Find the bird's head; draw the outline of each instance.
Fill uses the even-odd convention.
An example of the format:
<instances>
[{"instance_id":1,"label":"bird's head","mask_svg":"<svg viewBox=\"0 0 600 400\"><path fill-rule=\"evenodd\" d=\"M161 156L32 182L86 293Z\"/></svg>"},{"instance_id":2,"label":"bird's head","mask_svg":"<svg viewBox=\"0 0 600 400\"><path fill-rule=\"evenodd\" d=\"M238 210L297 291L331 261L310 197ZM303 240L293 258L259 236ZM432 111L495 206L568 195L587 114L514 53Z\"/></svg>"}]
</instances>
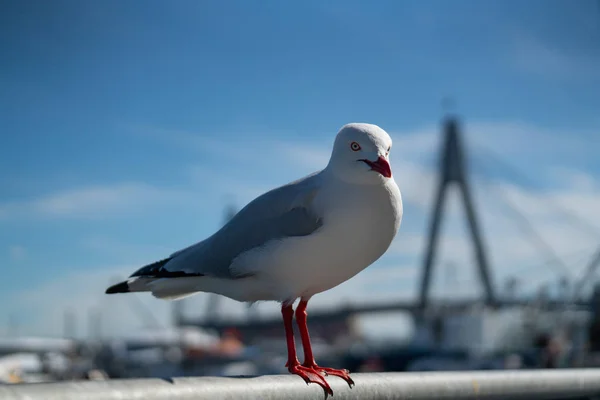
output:
<instances>
[{"instance_id":1,"label":"bird's head","mask_svg":"<svg viewBox=\"0 0 600 400\"><path fill-rule=\"evenodd\" d=\"M340 179L353 183L376 184L391 178L392 174L389 158L392 142L390 136L382 129L375 125L363 123L352 123L343 126L336 136L331 157L327 168Z\"/></svg>"}]
</instances>

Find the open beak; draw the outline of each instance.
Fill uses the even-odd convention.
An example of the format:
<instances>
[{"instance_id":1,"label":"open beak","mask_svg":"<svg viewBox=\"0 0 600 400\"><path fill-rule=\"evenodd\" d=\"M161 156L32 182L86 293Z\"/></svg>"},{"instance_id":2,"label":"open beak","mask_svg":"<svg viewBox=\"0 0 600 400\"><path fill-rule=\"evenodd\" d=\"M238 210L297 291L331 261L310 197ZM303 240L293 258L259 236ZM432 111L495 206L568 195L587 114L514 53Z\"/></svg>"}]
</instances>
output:
<instances>
[{"instance_id":1,"label":"open beak","mask_svg":"<svg viewBox=\"0 0 600 400\"><path fill-rule=\"evenodd\" d=\"M374 162L367 159L363 159L359 160L362 161L369 165L371 169L379 173L383 176L387 178L391 178L392 176L391 166L387 160L380 155L377 160Z\"/></svg>"}]
</instances>

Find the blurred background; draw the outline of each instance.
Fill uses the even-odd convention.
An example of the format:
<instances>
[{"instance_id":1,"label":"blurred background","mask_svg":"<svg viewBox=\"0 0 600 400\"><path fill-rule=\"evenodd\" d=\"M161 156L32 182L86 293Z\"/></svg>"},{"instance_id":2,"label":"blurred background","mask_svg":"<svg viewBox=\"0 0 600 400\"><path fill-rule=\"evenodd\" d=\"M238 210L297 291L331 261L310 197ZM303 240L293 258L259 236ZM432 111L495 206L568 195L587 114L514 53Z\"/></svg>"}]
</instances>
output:
<instances>
[{"instance_id":1,"label":"blurred background","mask_svg":"<svg viewBox=\"0 0 600 400\"><path fill-rule=\"evenodd\" d=\"M238 210L260 193L325 167L337 129L349 122L370 122L382 127L393 137L392 169L403 194L405 212L400 232L386 255L355 278L310 300L308 319L319 364L359 371L399 371L600 367L600 279L596 272L600 259L600 2L595 0L415 1L187 1L0 1L0 10L0 381L7 383L62 380L205 375L249 375L285 373L285 344L278 303L259 303L250 307L216 295L202 294L177 302L160 301L147 294L107 297L103 291L138 268L209 236Z\"/></svg>"}]
</instances>

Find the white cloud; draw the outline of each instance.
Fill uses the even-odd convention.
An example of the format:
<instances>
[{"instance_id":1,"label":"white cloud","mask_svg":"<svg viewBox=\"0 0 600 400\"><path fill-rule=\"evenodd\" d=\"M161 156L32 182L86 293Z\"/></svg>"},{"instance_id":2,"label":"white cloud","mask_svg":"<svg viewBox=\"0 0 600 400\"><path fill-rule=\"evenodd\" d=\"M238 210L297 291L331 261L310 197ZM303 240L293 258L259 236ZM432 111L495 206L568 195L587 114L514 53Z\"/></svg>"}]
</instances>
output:
<instances>
[{"instance_id":1,"label":"white cloud","mask_svg":"<svg viewBox=\"0 0 600 400\"><path fill-rule=\"evenodd\" d=\"M42 284L24 291L12 299L20 315L30 315L36 317L24 323L19 330L21 334L43 334L49 336L58 336L64 334L64 317L66 312L72 312L75 318L76 335L83 338L89 335L91 313L95 310L101 310L101 333L105 335L123 335L133 330L141 329L158 321L158 327L170 324L169 303L156 301L153 297L136 294L105 296L104 291L111 284L130 275L137 265L119 267L99 267L91 270L68 273L58 278L54 278Z\"/></svg>"},{"instance_id":2,"label":"white cloud","mask_svg":"<svg viewBox=\"0 0 600 400\"><path fill-rule=\"evenodd\" d=\"M597 180L592 176L579 170L562 166L559 166L554 168L548 168L548 173L551 178L555 180L563 183L562 187L581 193L592 193L600 188L599 187Z\"/></svg>"},{"instance_id":3,"label":"white cloud","mask_svg":"<svg viewBox=\"0 0 600 400\"><path fill-rule=\"evenodd\" d=\"M324 168L327 164L329 160L331 149L325 146L319 147L315 145L311 146L301 145L296 145L289 143L280 143L275 146L275 151L281 154L284 158L289 160L293 163L311 170L316 170Z\"/></svg>"},{"instance_id":4,"label":"white cloud","mask_svg":"<svg viewBox=\"0 0 600 400\"><path fill-rule=\"evenodd\" d=\"M110 185L95 185L64 190L25 200L0 203L0 218L44 217L49 218L76 218L91 219L102 218L108 215L117 215L125 213L139 212L149 206L165 204L174 205L189 203L191 199L189 193L181 190L158 188L150 185L139 183L118 183Z\"/></svg>"}]
</instances>

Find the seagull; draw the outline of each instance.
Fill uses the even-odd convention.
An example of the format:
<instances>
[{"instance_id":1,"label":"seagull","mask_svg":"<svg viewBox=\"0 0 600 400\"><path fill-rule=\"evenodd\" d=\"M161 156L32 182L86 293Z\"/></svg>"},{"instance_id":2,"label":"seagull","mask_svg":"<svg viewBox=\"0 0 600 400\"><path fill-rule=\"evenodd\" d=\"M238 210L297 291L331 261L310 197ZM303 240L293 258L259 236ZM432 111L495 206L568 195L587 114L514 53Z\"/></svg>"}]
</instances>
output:
<instances>
[{"instance_id":1,"label":"seagull","mask_svg":"<svg viewBox=\"0 0 600 400\"><path fill-rule=\"evenodd\" d=\"M329 375L341 377L352 387L354 383L348 371L318 366L313 356L307 324L307 303L313 296L337 286L351 278L379 259L388 249L400 227L403 211L400 189L393 178L389 158L392 140L386 131L374 124L351 123L342 127L336 135L329 162L322 170L264 193L249 203L212 236L136 271L127 280L107 288L106 293L149 292L157 298L171 300L179 299L201 292L216 293L241 302L276 301L280 303L286 338L288 358L286 366L290 373L298 375L308 383L318 383L329 395L334 393L323 376ZM305 361L301 364L297 357L293 329L294 314L299 329ZM299 298L299 303L294 313L293 305Z\"/></svg>"}]
</instances>

